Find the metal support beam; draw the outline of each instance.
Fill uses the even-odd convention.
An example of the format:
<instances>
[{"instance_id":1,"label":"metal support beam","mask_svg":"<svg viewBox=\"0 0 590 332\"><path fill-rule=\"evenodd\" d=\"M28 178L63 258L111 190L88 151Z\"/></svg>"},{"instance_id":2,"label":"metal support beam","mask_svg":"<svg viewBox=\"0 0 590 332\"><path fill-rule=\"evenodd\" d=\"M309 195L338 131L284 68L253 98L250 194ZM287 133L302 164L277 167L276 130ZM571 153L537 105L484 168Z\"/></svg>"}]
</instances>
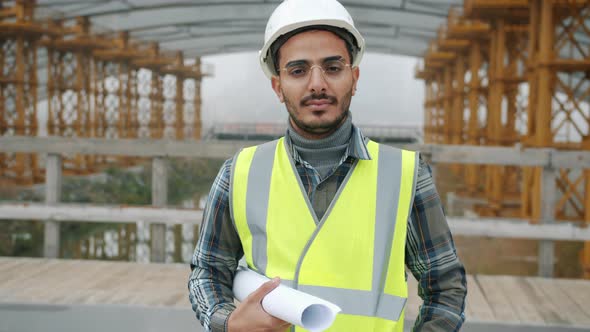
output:
<instances>
[{"instance_id":1,"label":"metal support beam","mask_svg":"<svg viewBox=\"0 0 590 332\"><path fill-rule=\"evenodd\" d=\"M93 138L37 137L15 136L2 136L0 140L0 152L7 153L15 152L33 153L103 155L145 157L156 157L160 156L175 157L197 157L219 159L226 159L231 157L242 148L263 143L259 141L177 141L161 139L115 139ZM479 146L457 145L419 144L391 144L395 146L414 151L420 151L422 155L429 157L432 163L474 164L528 166L543 166L550 165L555 168L582 169L590 168L590 151L581 150L577 151L556 151L551 149Z\"/></svg>"},{"instance_id":2,"label":"metal support beam","mask_svg":"<svg viewBox=\"0 0 590 332\"><path fill-rule=\"evenodd\" d=\"M152 162L152 205L155 207L165 207L167 204L167 159L163 157L155 157ZM153 262L165 262L166 244L166 228L163 223L151 224L151 247L150 260Z\"/></svg>"},{"instance_id":3,"label":"metal support beam","mask_svg":"<svg viewBox=\"0 0 590 332\"><path fill-rule=\"evenodd\" d=\"M482 62L481 47L480 41L474 41L470 49L469 60L469 69L470 77L468 97L469 113L469 118L467 126L467 144L474 145L480 145L479 120L478 118L479 114L481 92L480 91L481 86L479 70L480 70ZM466 178L465 180L466 188L468 193L473 196L479 191L478 185L481 181L480 176L480 170L478 166L474 165L467 165L465 173Z\"/></svg>"},{"instance_id":4,"label":"metal support beam","mask_svg":"<svg viewBox=\"0 0 590 332\"><path fill-rule=\"evenodd\" d=\"M193 225L200 225L202 217L202 210L162 208L155 208L148 206L133 207L127 206L116 206L84 204L62 204L48 205L41 203L8 203L0 202L0 220L43 220L45 219L60 222L99 223L121 223L134 224L138 222L153 223L164 223L167 225L188 224Z\"/></svg>"},{"instance_id":5,"label":"metal support beam","mask_svg":"<svg viewBox=\"0 0 590 332\"><path fill-rule=\"evenodd\" d=\"M45 198L46 205L52 205L58 203L61 198L62 176L62 160L60 154L47 154L46 175ZM59 221L46 220L44 226L44 257L51 258L55 258L59 257L60 230Z\"/></svg>"},{"instance_id":6,"label":"metal support beam","mask_svg":"<svg viewBox=\"0 0 590 332\"><path fill-rule=\"evenodd\" d=\"M101 206L85 204L59 204L50 206L40 203L0 203L0 220L16 220L47 219L64 222L95 223L122 223L133 224L140 221L150 223L162 222L169 226L181 224L193 225L197 227L201 224L203 210L142 207L114 206ZM511 238L553 241L590 241L590 228L581 227L580 223L569 222L560 220L546 224L535 224L526 219L466 217L453 217L451 212L447 220L453 235L498 238Z\"/></svg>"}]
</instances>

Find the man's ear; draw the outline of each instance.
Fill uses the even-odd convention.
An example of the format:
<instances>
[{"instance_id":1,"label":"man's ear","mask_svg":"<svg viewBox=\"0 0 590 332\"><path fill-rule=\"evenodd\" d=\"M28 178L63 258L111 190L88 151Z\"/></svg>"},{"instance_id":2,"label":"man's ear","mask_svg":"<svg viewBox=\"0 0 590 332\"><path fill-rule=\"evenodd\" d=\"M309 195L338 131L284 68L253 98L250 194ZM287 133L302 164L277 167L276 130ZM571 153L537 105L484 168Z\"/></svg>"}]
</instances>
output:
<instances>
[{"instance_id":1,"label":"man's ear","mask_svg":"<svg viewBox=\"0 0 590 332\"><path fill-rule=\"evenodd\" d=\"M274 76L271 78L271 82L272 88L279 99L282 104L284 101L283 93L282 92L280 80L278 76Z\"/></svg>"},{"instance_id":2,"label":"man's ear","mask_svg":"<svg viewBox=\"0 0 590 332\"><path fill-rule=\"evenodd\" d=\"M358 66L352 69L353 78L352 93L353 97L355 95L357 87L357 83L360 75L360 71Z\"/></svg>"}]
</instances>

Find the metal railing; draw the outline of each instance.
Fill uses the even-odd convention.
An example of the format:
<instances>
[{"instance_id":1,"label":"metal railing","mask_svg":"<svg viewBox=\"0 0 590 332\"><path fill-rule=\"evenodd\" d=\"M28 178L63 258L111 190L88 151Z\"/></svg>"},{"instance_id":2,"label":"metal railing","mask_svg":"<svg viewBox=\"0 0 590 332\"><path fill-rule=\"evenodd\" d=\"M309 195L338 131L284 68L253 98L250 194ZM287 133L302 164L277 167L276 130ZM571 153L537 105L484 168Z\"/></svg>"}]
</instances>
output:
<instances>
[{"instance_id":1,"label":"metal railing","mask_svg":"<svg viewBox=\"0 0 590 332\"><path fill-rule=\"evenodd\" d=\"M205 140L218 139L232 139L236 140L240 139L249 140L268 140L277 138L284 135L287 128L286 123L216 123L210 127L205 135ZM422 128L418 126L404 125L391 126L371 125L358 125L361 129L363 134L378 142L419 143L423 141L423 135Z\"/></svg>"},{"instance_id":2,"label":"metal railing","mask_svg":"<svg viewBox=\"0 0 590 332\"><path fill-rule=\"evenodd\" d=\"M46 163L45 204L2 202L0 206L0 220L26 220L37 219L44 220L45 234L44 253L45 257L57 257L59 240L59 222L66 221L93 222L128 222L145 221L153 224L151 261L162 262L165 256L165 223L200 223L202 211L167 208L167 157L229 158L243 147L258 143L241 141L207 141L203 142L141 139L93 139L50 137L0 137L0 153L36 153L47 154ZM590 151L560 151L549 149L522 149L495 147L408 144L398 145L407 149L419 151L433 164L441 163L534 166L543 167L542 216L536 225L525 219L477 218L449 217L448 222L455 235L533 239L541 240L539 267L539 275L552 277L554 261L553 241L559 240L576 241L590 241L590 228L582 228L571 222L556 222L554 215L557 170L561 168L580 169L590 168ZM61 204L62 154L109 155L143 157L152 158L152 205L143 207L102 206L79 204Z\"/></svg>"}]
</instances>

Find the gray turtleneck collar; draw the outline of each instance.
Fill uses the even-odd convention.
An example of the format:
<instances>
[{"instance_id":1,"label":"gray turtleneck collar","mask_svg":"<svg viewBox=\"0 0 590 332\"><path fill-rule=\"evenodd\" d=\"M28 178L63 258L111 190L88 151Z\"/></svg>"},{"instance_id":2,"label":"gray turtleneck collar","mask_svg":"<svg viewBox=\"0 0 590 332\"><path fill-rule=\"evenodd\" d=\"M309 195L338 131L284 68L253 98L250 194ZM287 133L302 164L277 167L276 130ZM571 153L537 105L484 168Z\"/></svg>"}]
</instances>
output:
<instances>
[{"instance_id":1,"label":"gray turtleneck collar","mask_svg":"<svg viewBox=\"0 0 590 332\"><path fill-rule=\"evenodd\" d=\"M303 160L310 164L320 175L322 180L328 177L342 161L343 157L347 150L352 133L352 115L348 111L348 116L342 125L333 133L329 136L321 139L308 139L298 134L294 129L289 120L289 127L287 132L294 148Z\"/></svg>"}]
</instances>

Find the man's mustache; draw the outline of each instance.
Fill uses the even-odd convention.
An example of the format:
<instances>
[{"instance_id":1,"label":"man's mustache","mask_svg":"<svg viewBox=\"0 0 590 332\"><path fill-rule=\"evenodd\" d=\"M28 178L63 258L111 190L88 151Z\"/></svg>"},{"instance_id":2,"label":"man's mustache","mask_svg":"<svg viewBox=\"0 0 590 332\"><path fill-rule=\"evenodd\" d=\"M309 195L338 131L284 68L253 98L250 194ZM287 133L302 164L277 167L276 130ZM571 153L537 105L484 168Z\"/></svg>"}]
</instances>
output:
<instances>
[{"instance_id":1,"label":"man's mustache","mask_svg":"<svg viewBox=\"0 0 590 332\"><path fill-rule=\"evenodd\" d=\"M324 99L329 100L330 103L333 104L337 103L337 98L333 96L330 96L325 93L320 93L322 94L314 94L304 97L301 101L301 106L305 106L306 104L312 100L317 99L315 100L320 100Z\"/></svg>"}]
</instances>

